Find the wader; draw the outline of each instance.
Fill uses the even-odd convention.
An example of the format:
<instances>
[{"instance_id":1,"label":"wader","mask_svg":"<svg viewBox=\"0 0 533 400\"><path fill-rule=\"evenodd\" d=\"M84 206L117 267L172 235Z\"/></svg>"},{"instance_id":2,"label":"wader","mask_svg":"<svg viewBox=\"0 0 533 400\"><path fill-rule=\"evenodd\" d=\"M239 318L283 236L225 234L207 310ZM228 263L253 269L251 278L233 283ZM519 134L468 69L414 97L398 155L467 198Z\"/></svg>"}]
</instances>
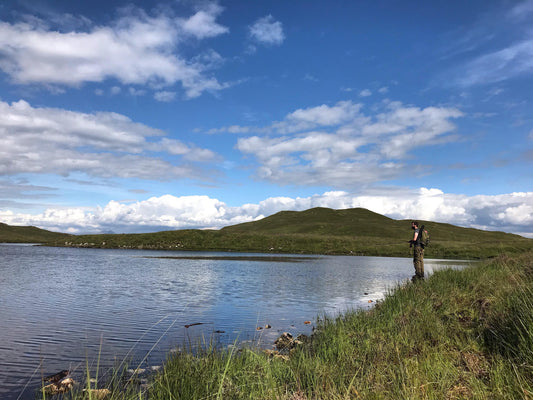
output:
<instances>
[{"instance_id":1,"label":"wader","mask_svg":"<svg viewBox=\"0 0 533 400\"><path fill-rule=\"evenodd\" d=\"M424 261L423 263L424 249L419 245L415 245L414 247L413 256L414 254L413 260L415 271L415 275L413 278L419 279L423 279L424 277Z\"/></svg>"}]
</instances>

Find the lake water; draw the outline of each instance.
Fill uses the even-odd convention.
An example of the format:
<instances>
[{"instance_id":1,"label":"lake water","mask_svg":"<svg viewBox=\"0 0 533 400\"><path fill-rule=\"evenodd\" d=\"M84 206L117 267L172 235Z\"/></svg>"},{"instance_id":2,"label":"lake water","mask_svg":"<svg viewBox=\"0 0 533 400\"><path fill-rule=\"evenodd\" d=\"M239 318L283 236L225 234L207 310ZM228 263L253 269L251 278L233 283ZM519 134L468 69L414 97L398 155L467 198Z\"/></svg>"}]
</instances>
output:
<instances>
[{"instance_id":1,"label":"lake water","mask_svg":"<svg viewBox=\"0 0 533 400\"><path fill-rule=\"evenodd\" d=\"M411 278L414 271L411 258L262 255L253 254L173 252L63 248L0 244L0 399L33 399L42 377L66 369L72 370L72 377L81 379L87 363L92 367L98 363L105 370L123 360L130 360L130 366L146 368L160 366L171 350L202 337L213 340L221 345L247 341L269 348L282 332L309 334L318 316L327 315L333 316L351 309L368 308L398 284ZM464 263L451 261L425 260L426 272L445 267L462 267ZM258 330L268 324L272 328Z\"/></svg>"}]
</instances>

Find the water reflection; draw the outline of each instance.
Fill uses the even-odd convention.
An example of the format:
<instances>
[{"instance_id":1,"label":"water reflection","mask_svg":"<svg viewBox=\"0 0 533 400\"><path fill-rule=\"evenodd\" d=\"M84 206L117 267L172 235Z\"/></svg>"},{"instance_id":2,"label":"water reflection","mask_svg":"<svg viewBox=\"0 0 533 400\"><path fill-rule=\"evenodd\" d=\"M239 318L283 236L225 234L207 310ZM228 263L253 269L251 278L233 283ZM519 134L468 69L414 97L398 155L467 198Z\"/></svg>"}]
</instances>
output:
<instances>
[{"instance_id":1,"label":"water reflection","mask_svg":"<svg viewBox=\"0 0 533 400\"><path fill-rule=\"evenodd\" d=\"M203 335L207 338L213 334L221 344L250 339L269 347L281 332L310 333L313 326L304 324L322 314L334 315L353 308L368 307L398 283L410 278L413 271L412 260L405 258L284 256L278 259L252 254L193 253L57 248L0 245L0 322L0 399L31 399L41 377L65 369L73 369L75 374L81 374L86 363L95 364L99 356L102 367L109 368L116 361L132 357L132 365L143 361L143 366L160 365L171 348ZM430 274L433 269L447 266L426 260L426 269ZM268 323L273 329L257 331L255 327L264 327Z\"/></svg>"}]
</instances>

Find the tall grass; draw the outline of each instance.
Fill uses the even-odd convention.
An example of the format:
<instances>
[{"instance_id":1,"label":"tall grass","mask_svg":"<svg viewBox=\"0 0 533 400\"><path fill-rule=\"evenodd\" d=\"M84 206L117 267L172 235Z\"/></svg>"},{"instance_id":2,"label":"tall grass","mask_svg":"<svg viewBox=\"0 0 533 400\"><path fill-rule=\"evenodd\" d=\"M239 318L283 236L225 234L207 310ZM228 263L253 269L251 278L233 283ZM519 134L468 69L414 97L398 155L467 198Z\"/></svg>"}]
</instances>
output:
<instances>
[{"instance_id":1,"label":"tall grass","mask_svg":"<svg viewBox=\"0 0 533 400\"><path fill-rule=\"evenodd\" d=\"M425 281L398 286L371 310L350 312L334 317L320 316L314 335L290 352L289 358L275 357L253 348L231 346L221 350L208 343L196 350L184 350L170 357L161 372L154 375L145 391L136 393L114 392L109 399L277 399L281 400L342 399L533 399L533 252L511 258L505 256L461 271L445 270L437 272Z\"/></svg>"}]
</instances>

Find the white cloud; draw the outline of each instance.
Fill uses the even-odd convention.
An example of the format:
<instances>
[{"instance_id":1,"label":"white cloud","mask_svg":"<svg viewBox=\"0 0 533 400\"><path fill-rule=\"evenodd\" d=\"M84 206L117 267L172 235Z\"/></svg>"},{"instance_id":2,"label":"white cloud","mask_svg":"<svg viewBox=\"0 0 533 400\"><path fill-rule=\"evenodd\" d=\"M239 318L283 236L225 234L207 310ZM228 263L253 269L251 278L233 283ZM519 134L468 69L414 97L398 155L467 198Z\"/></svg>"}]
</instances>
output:
<instances>
[{"instance_id":1,"label":"white cloud","mask_svg":"<svg viewBox=\"0 0 533 400\"><path fill-rule=\"evenodd\" d=\"M185 177L198 177L200 173L188 164L176 164L156 156L153 152L163 153L170 156L178 155L185 159L200 161L213 160L216 155L209 150L197 148L178 141L165 138L164 132L133 121L121 114L106 112L89 114L53 108L35 108L22 100L11 104L0 102L0 134L2 138L2 145L0 149L0 174L41 173L50 173L66 176L74 172L82 172L91 176L154 179L165 179Z\"/></svg>"},{"instance_id":2,"label":"white cloud","mask_svg":"<svg viewBox=\"0 0 533 400\"><path fill-rule=\"evenodd\" d=\"M482 55L466 64L461 70L457 79L457 83L462 86L496 83L526 74L531 74L533 69L533 39L530 38L511 45L503 49L490 53Z\"/></svg>"},{"instance_id":3,"label":"white cloud","mask_svg":"<svg viewBox=\"0 0 533 400\"><path fill-rule=\"evenodd\" d=\"M298 109L288 114L283 121L279 121L273 122L271 126L265 127L257 127L233 125L225 127L211 129L206 133L253 133L276 134L284 134L324 127L334 127L354 121L358 117L361 104L355 104L350 101L339 101L333 106L329 106L325 104L319 106L302 109Z\"/></svg>"},{"instance_id":4,"label":"white cloud","mask_svg":"<svg viewBox=\"0 0 533 400\"><path fill-rule=\"evenodd\" d=\"M457 66L446 75L437 77L441 81L464 87L479 85L488 85L531 75L533 68L533 31L531 27L531 17L533 13L533 0L525 0L496 5L492 4L474 20L473 24L465 29L459 28L452 37L446 40L450 44L445 57L457 58Z\"/></svg>"},{"instance_id":5,"label":"white cloud","mask_svg":"<svg viewBox=\"0 0 533 400\"><path fill-rule=\"evenodd\" d=\"M258 42L263 44L272 45L280 45L284 42L285 36L283 30L282 23L274 19L272 15L268 15L257 20L254 24L249 27L249 32L251 37Z\"/></svg>"},{"instance_id":6,"label":"white cloud","mask_svg":"<svg viewBox=\"0 0 533 400\"><path fill-rule=\"evenodd\" d=\"M424 146L438 144L452 139L448 134L456 128L450 120L464 115L455 108L429 107L422 109L395 102L388 103L385 111L372 117L361 114L361 105L346 101L330 107L326 105L297 110L287 115L283 121L273 123L270 127L254 129L250 127L248 132L285 134L285 136L255 136L240 138L237 143L237 148L243 153L253 155L258 163L257 174L258 178L281 184L314 185L326 185L330 187L352 187L396 178L404 174L407 160L414 149ZM240 126L242 132L247 131Z\"/></svg>"},{"instance_id":7,"label":"white cloud","mask_svg":"<svg viewBox=\"0 0 533 400\"><path fill-rule=\"evenodd\" d=\"M162 102L170 102L175 99L176 95L176 93L174 92L166 91L162 91L160 92L156 92L154 95L155 100Z\"/></svg>"},{"instance_id":8,"label":"white cloud","mask_svg":"<svg viewBox=\"0 0 533 400\"><path fill-rule=\"evenodd\" d=\"M320 106L305 108L307 109L299 109L287 115L284 121L273 124L273 128L280 133L287 133L302 130L328 126L336 126L353 120L358 115L361 105L353 103L349 101L341 101L330 107L324 104Z\"/></svg>"},{"instance_id":9,"label":"white cloud","mask_svg":"<svg viewBox=\"0 0 533 400\"><path fill-rule=\"evenodd\" d=\"M525 193L514 193L490 196L471 196L447 194L436 188L422 188L415 190L398 188L393 190L383 190L379 193L370 193L357 195L342 191L334 191L303 198L275 197L266 199L256 204L246 204L236 207L231 207L219 200L204 196L185 196L179 197L167 195L133 203L109 202L105 207L64 209L57 208L49 209L38 215L16 214L11 211L0 211L0 221L13 225L32 225L64 232L80 233L112 230L116 232L142 232L169 229L202 228L217 228L260 219L280 211L290 210L299 211L315 207L324 207L339 209L362 207L395 219L421 219L454 224L459 226L519 233L533 237L533 192Z\"/></svg>"},{"instance_id":10,"label":"white cloud","mask_svg":"<svg viewBox=\"0 0 533 400\"><path fill-rule=\"evenodd\" d=\"M368 97L372 95L372 93L369 89L365 89L361 91L360 90L359 96L362 97Z\"/></svg>"},{"instance_id":11,"label":"white cloud","mask_svg":"<svg viewBox=\"0 0 533 400\"><path fill-rule=\"evenodd\" d=\"M228 28L216 23L215 18L222 12L223 8L216 4L209 4L207 10L201 10L186 20L182 20L182 26L183 30L199 39L201 39L218 36L229 32Z\"/></svg>"},{"instance_id":12,"label":"white cloud","mask_svg":"<svg viewBox=\"0 0 533 400\"><path fill-rule=\"evenodd\" d=\"M519 225L533 225L533 204L520 204L518 205L506 208L504 211L498 214L498 219L505 221L512 224Z\"/></svg>"},{"instance_id":13,"label":"white cloud","mask_svg":"<svg viewBox=\"0 0 533 400\"><path fill-rule=\"evenodd\" d=\"M86 82L102 82L107 79L115 79L124 84L147 85L172 85L180 82L188 97L196 97L206 90L220 90L228 86L218 82L214 77L204 77L202 64L184 59L176 51L179 45L191 35L199 39L216 36L227 32L227 29L214 21L222 9L217 6L210 6L185 19L162 15L152 17L137 9L130 15L122 17L109 26L94 26L88 31L59 32L38 24L0 22L0 68L16 82L20 84L35 84L69 86L78 86Z\"/></svg>"}]
</instances>

